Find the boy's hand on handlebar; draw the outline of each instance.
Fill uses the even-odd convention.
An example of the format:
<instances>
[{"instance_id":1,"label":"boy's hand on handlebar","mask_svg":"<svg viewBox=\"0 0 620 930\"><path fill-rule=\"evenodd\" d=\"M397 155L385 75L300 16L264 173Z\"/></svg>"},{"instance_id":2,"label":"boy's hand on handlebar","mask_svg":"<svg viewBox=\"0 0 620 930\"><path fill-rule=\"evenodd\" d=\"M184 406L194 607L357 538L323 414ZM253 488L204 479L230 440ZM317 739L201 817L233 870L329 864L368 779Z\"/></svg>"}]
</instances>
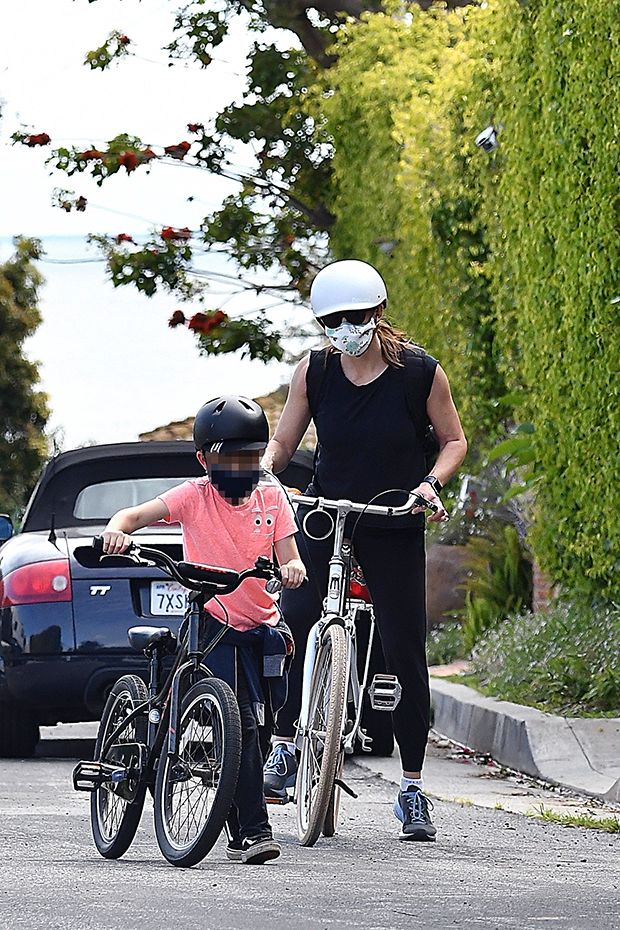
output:
<instances>
[{"instance_id":1,"label":"boy's hand on handlebar","mask_svg":"<svg viewBox=\"0 0 620 930\"><path fill-rule=\"evenodd\" d=\"M427 522L444 522L449 519L449 515L444 507L440 498L428 483L424 482L414 489L414 493L418 494L438 507L437 512L430 512L427 518ZM412 513L426 512L426 507L413 507Z\"/></svg>"},{"instance_id":2,"label":"boy's hand on handlebar","mask_svg":"<svg viewBox=\"0 0 620 930\"><path fill-rule=\"evenodd\" d=\"M293 559L280 566L280 568L283 588L297 588L303 583L306 577L306 571L303 562L299 559Z\"/></svg>"},{"instance_id":3,"label":"boy's hand on handlebar","mask_svg":"<svg viewBox=\"0 0 620 930\"><path fill-rule=\"evenodd\" d=\"M102 549L105 554L118 554L122 553L132 544L132 540L130 536L122 531L111 530L104 530L101 536L103 543Z\"/></svg>"}]
</instances>

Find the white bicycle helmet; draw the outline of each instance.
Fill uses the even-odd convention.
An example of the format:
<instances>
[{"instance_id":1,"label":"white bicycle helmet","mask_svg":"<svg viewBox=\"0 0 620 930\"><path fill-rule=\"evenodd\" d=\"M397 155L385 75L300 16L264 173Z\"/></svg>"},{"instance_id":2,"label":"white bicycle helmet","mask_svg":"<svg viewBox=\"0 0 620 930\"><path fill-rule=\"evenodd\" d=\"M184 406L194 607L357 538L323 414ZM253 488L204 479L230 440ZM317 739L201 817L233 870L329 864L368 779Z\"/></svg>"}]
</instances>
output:
<instances>
[{"instance_id":1,"label":"white bicycle helmet","mask_svg":"<svg viewBox=\"0 0 620 930\"><path fill-rule=\"evenodd\" d=\"M312 284L310 297L314 315L319 318L336 312L374 308L388 299L385 281L374 267L362 260L341 260L328 265L317 274Z\"/></svg>"}]
</instances>

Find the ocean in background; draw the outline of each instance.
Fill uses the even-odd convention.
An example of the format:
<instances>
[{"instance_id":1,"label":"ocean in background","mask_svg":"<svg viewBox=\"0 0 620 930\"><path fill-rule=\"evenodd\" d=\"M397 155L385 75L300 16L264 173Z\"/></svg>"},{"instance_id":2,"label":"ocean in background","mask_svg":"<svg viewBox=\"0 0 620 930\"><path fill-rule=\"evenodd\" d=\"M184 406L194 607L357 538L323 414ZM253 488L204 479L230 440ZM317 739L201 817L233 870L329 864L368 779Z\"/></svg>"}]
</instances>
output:
<instances>
[{"instance_id":1,"label":"ocean in background","mask_svg":"<svg viewBox=\"0 0 620 930\"><path fill-rule=\"evenodd\" d=\"M40 293L41 326L25 345L26 356L40 364L41 388L49 395L52 414L47 432L55 432L63 450L86 444L137 440L140 433L193 414L206 400L221 394L236 393L254 397L270 392L291 378L291 365L275 362L267 364L233 356L199 356L194 336L184 327L170 329L166 321L179 307L189 315L193 311L168 294L158 294L149 299L131 287L115 289L105 276L105 268L95 248L88 246L83 237L50 236L43 239L46 255L39 267L47 280ZM226 311L234 315L273 303L273 298L247 291L226 303ZM288 305L268 310L270 318L277 324L310 322L310 311ZM233 265L222 255L204 255L199 260L200 267L226 275L236 273ZM205 301L208 308L219 307L231 292L231 284L224 281L213 285ZM5 261L13 251L12 239L0 236L0 261ZM297 340L291 350L300 352L305 345Z\"/></svg>"}]
</instances>

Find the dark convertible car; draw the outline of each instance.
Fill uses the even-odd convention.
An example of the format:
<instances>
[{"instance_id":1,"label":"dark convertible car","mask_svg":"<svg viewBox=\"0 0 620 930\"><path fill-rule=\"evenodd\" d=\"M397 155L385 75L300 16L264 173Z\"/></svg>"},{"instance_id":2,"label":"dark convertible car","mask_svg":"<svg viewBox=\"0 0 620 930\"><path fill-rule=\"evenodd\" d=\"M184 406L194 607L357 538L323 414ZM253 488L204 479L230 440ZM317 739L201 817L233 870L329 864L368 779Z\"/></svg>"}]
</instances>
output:
<instances>
[{"instance_id":1,"label":"dark convertible car","mask_svg":"<svg viewBox=\"0 0 620 930\"><path fill-rule=\"evenodd\" d=\"M191 441L168 441L93 446L62 453L47 464L29 502L20 532L13 536L9 520L0 517L0 538L7 539L0 548L0 757L32 755L39 736L39 725L98 719L108 692L117 678L129 672L146 675L146 659L128 646L127 629L142 622L179 627L185 607L185 591L157 569L123 568L85 569L73 557L73 550L101 532L111 515L118 509L148 500L187 478L202 474ZM138 531L139 541L182 559L181 526L160 523ZM282 478L290 484L306 487L311 469L311 453L297 453Z\"/></svg>"}]
</instances>

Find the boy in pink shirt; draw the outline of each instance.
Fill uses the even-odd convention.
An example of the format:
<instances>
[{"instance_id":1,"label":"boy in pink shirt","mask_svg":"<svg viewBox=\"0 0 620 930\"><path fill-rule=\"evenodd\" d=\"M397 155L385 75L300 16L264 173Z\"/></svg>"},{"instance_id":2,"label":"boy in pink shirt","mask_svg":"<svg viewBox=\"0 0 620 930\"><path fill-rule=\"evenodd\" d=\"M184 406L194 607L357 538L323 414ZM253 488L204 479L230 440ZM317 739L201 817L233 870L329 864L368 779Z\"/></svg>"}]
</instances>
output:
<instances>
[{"instance_id":1,"label":"boy in pink shirt","mask_svg":"<svg viewBox=\"0 0 620 930\"><path fill-rule=\"evenodd\" d=\"M199 410L194 423L194 439L198 459L207 472L206 477L189 480L149 502L119 511L110 520L103 535L105 553L112 554L123 552L131 542L128 533L161 520L182 524L185 559L240 570L253 566L259 555L271 557L275 549L285 587L296 588L306 579L294 537L297 528L288 502L280 486L261 472L259 462L270 436L266 417L258 404L246 398L230 395L208 402ZM258 732L264 721L266 674L260 663L264 645L281 635L273 631L280 619L276 596L266 591L264 579L247 579L235 592L209 604L210 625L229 622L229 629L211 657L220 650L226 670L232 656L230 685L235 686L242 722L242 758L238 785L229 822L231 837L227 851L227 857L247 863L262 863L280 855L280 846L273 838L264 798L262 741L268 743L269 734Z\"/></svg>"}]
</instances>

